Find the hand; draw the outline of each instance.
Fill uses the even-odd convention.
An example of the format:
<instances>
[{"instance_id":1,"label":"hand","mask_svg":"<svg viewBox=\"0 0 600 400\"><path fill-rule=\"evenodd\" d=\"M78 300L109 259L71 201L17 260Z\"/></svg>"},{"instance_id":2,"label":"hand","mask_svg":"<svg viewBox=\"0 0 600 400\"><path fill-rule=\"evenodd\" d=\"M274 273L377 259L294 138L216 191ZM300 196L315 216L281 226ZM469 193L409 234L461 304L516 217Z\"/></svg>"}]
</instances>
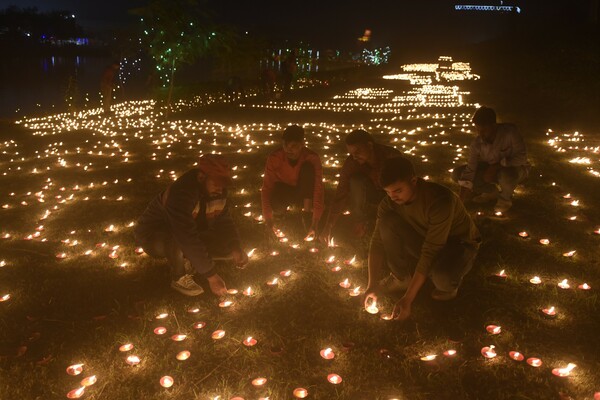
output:
<instances>
[{"instance_id":1,"label":"hand","mask_svg":"<svg viewBox=\"0 0 600 400\"><path fill-rule=\"evenodd\" d=\"M377 289L369 286L366 290L364 294L364 307L367 308L372 302L376 302L378 298L377 293Z\"/></svg>"},{"instance_id":2,"label":"hand","mask_svg":"<svg viewBox=\"0 0 600 400\"><path fill-rule=\"evenodd\" d=\"M412 302L405 297L403 297L395 304L392 316L393 319L399 321L404 321L410 317L411 313L411 304Z\"/></svg>"},{"instance_id":3,"label":"hand","mask_svg":"<svg viewBox=\"0 0 600 400\"><path fill-rule=\"evenodd\" d=\"M500 168L500 164L492 164L485 170L483 176L483 180L488 183L493 183L497 181L497 175Z\"/></svg>"},{"instance_id":4,"label":"hand","mask_svg":"<svg viewBox=\"0 0 600 400\"><path fill-rule=\"evenodd\" d=\"M248 257L247 253L243 251L244 250L238 248L232 251L230 256L231 256L238 267L242 267L248 263Z\"/></svg>"},{"instance_id":5,"label":"hand","mask_svg":"<svg viewBox=\"0 0 600 400\"><path fill-rule=\"evenodd\" d=\"M223 296L227 295L227 288L225 283L221 277L217 274L215 274L207 278L211 291L217 296Z\"/></svg>"}]
</instances>

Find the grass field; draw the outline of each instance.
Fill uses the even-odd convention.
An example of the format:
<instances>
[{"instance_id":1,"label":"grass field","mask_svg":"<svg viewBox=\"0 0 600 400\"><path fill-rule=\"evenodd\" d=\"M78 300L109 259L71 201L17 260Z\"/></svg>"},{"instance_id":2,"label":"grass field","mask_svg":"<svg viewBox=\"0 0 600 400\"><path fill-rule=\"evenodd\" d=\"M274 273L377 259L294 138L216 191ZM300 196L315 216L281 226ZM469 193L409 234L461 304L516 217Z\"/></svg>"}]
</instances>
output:
<instances>
[{"instance_id":1,"label":"grass field","mask_svg":"<svg viewBox=\"0 0 600 400\"><path fill-rule=\"evenodd\" d=\"M266 155L279 144L279 133L290 122L305 126L308 146L320 154L325 167L326 202L332 197L339 168L346 156L343 140L348 131L362 126L381 142L398 147L413 160L420 175L455 188L448 171L464 161L472 135L469 121L476 104L489 101L478 96L476 80L446 82L434 93L422 90L421 84L375 78L296 90L291 97L270 102L256 96L232 103L218 101L182 108L165 120L153 102L121 103L110 118L97 114L98 110L23 120L1 131L0 224L0 399L59 399L81 387L81 379L95 375L97 382L85 388L81 399L292 399L296 388L305 388L312 399L599 399L600 393L599 298L600 225L599 140L598 132L549 132L543 121L512 121L523 127L533 167L530 178L518 189L513 208L505 216L493 216L492 205L470 207L484 240L475 265L454 302L439 305L429 298L430 282L419 293L409 322L383 321L379 315L391 312L395 299L383 297L378 316L364 311L361 298L348 295L354 287L366 288L368 239L356 242L347 235L345 216L334 236L338 248L304 242L299 216L291 212L277 220L290 242L277 244L266 240L260 220L260 184ZM245 270L217 261L217 268L229 286L241 292L228 298L234 305L223 309L212 295L187 298L170 289L167 263L136 252L132 234L132 225L155 194L192 166L200 153L226 153L235 167L236 178L230 201L247 251L255 250ZM509 358L510 350L542 359L540 368ZM577 364L568 377L556 377L551 371L571 363ZM484 359L481 348L494 345L497 357ZM81 374L72 377L65 370L73 364L83 364ZM161 388L160 379L168 374L175 381L171 388ZM485 330L488 324L501 325L501 333L492 336ZM555 306L557 317L548 319L539 310ZM319 352L331 347L336 357L325 361ZM335 372L343 381L332 385L326 378ZM258 341L252 348L241 344L250 335ZM134 367L125 362L133 354L142 361ZM217 329L226 331L223 339L210 338ZM268 381L257 388L251 382L262 376ZM191 353L187 361L176 358L184 349ZM251 298L240 293L249 286L256 293ZM348 290L338 286L346 278L352 283ZM188 335L181 341L171 340L176 333ZM156 327L166 327L165 335L154 334ZM567 278L569 290L556 286ZM493 278L503 269L508 279ZM134 348L121 352L120 346L130 343ZM453 358L442 355L447 350L457 351ZM438 355L433 361L420 360L426 355ZM543 283L529 283L537 275ZM278 277L277 285L265 284ZM578 289L585 282L591 289Z\"/></svg>"}]
</instances>

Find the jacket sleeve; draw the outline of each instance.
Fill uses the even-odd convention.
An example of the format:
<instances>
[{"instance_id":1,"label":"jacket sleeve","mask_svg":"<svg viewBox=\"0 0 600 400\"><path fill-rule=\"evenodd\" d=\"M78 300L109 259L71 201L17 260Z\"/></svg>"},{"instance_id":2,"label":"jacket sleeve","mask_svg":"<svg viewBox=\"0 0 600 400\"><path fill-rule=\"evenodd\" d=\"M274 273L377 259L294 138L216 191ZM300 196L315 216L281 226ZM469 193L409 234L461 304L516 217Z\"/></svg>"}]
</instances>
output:
<instances>
[{"instance_id":1,"label":"jacket sleeve","mask_svg":"<svg viewBox=\"0 0 600 400\"><path fill-rule=\"evenodd\" d=\"M192 214L198 200L198 194L195 187L190 187L186 185L186 181L176 181L172 185L169 191L164 207L176 242L180 246L184 256L188 259L194 269L204 276L208 277L215 273L212 264L212 260L208 254L205 244L200 238L196 223Z\"/></svg>"},{"instance_id":2,"label":"jacket sleeve","mask_svg":"<svg viewBox=\"0 0 600 400\"><path fill-rule=\"evenodd\" d=\"M454 210L453 205L456 200L454 197L444 196L435 200L428 209L428 227L421 250L421 254L415 270L427 275L431 267L433 261L439 252L447 242L452 224Z\"/></svg>"},{"instance_id":3,"label":"jacket sleeve","mask_svg":"<svg viewBox=\"0 0 600 400\"><path fill-rule=\"evenodd\" d=\"M479 160L479 156L480 150L477 140L473 140L470 146L468 163L458 181L459 185L471 189L473 188L473 181L475 177L476 172Z\"/></svg>"},{"instance_id":4,"label":"jacket sleeve","mask_svg":"<svg viewBox=\"0 0 600 400\"><path fill-rule=\"evenodd\" d=\"M264 220L271 220L273 217L273 212L271 200L272 193L274 184L276 180L274 159L271 155L267 159L264 172L263 183L261 190L261 195L262 213Z\"/></svg>"}]
</instances>

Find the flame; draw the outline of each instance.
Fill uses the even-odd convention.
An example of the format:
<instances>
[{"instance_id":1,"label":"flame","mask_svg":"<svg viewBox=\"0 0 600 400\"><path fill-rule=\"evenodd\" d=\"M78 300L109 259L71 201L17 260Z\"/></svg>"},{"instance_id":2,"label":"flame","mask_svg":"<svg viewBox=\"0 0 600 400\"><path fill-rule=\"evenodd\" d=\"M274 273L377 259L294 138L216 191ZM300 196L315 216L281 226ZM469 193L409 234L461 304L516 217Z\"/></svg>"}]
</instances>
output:
<instances>
[{"instance_id":1,"label":"flame","mask_svg":"<svg viewBox=\"0 0 600 400\"><path fill-rule=\"evenodd\" d=\"M328 247L336 247L336 245L334 241L334 239L335 238L331 237L328 242Z\"/></svg>"},{"instance_id":2,"label":"flame","mask_svg":"<svg viewBox=\"0 0 600 400\"><path fill-rule=\"evenodd\" d=\"M247 254L248 257L252 257L254 254L256 250L256 248L254 248L250 250Z\"/></svg>"}]
</instances>

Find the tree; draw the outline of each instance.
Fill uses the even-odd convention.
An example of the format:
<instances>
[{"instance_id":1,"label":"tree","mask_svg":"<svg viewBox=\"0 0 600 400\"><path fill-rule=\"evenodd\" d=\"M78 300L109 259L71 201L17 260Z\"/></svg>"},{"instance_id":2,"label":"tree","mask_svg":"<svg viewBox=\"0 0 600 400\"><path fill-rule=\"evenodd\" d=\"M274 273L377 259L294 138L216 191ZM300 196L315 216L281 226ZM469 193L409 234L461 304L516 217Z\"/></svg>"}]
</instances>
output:
<instances>
[{"instance_id":1,"label":"tree","mask_svg":"<svg viewBox=\"0 0 600 400\"><path fill-rule=\"evenodd\" d=\"M141 17L142 29L142 43L146 46L149 53L156 63L156 67L163 82L163 87L168 85L167 108L167 115L170 109L176 71L181 64L191 64L203 57L229 51L235 41L234 33L229 29L216 23L213 13L208 9L206 0L151 0L148 6L131 11Z\"/></svg>"}]
</instances>

